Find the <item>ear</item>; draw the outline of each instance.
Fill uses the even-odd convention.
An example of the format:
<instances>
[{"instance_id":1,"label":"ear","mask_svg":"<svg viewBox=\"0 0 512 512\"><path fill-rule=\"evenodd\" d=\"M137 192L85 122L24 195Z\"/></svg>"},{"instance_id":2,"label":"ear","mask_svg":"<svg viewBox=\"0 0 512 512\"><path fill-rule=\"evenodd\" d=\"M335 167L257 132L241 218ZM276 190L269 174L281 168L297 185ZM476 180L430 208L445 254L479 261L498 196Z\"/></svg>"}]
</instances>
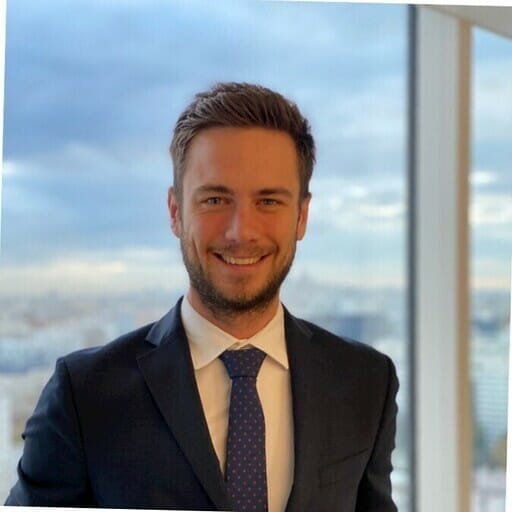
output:
<instances>
[{"instance_id":1,"label":"ear","mask_svg":"<svg viewBox=\"0 0 512 512\"><path fill-rule=\"evenodd\" d=\"M310 192L300 203L299 212L296 235L297 235L297 240L302 240L305 234L306 230L309 210L309 205L311 198Z\"/></svg>"},{"instance_id":2,"label":"ear","mask_svg":"<svg viewBox=\"0 0 512 512\"><path fill-rule=\"evenodd\" d=\"M173 187L169 187L168 191L168 195L167 202L169 214L170 222L171 229L175 236L179 238L181 234L181 222L180 211L175 191Z\"/></svg>"}]
</instances>

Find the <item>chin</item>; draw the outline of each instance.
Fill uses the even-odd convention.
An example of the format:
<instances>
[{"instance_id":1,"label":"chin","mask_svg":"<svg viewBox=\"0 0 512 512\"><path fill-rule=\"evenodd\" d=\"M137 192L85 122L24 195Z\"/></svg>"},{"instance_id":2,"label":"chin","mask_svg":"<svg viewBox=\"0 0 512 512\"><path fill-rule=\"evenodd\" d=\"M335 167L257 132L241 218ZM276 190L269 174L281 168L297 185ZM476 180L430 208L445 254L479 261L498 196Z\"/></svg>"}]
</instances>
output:
<instances>
[{"instance_id":1,"label":"chin","mask_svg":"<svg viewBox=\"0 0 512 512\"><path fill-rule=\"evenodd\" d=\"M223 302L224 307L234 312L249 312L253 311L255 312L264 310L277 299L277 294L269 295L264 289L256 293L240 295L232 294L222 294L222 299L218 302Z\"/></svg>"}]
</instances>

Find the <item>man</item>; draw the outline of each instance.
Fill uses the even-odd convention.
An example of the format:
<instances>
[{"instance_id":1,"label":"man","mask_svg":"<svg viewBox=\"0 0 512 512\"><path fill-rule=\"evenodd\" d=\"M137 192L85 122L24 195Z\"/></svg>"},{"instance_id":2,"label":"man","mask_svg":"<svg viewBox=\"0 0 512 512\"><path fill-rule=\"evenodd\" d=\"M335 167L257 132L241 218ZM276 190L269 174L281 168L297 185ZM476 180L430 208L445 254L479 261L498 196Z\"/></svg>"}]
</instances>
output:
<instances>
[{"instance_id":1,"label":"man","mask_svg":"<svg viewBox=\"0 0 512 512\"><path fill-rule=\"evenodd\" d=\"M171 229L178 238L190 282L188 293L162 320L125 335L103 347L76 352L60 359L24 432L25 448L18 468L19 478L7 501L8 505L64 506L289 512L395 511L390 489L391 455L394 446L397 380L391 360L373 349L335 336L288 313L279 301L279 289L292 264L297 243L305 234L310 199L309 186L315 151L309 125L295 105L277 93L256 85L225 83L197 96L177 121L171 146L175 183L168 196Z\"/></svg>"}]
</instances>

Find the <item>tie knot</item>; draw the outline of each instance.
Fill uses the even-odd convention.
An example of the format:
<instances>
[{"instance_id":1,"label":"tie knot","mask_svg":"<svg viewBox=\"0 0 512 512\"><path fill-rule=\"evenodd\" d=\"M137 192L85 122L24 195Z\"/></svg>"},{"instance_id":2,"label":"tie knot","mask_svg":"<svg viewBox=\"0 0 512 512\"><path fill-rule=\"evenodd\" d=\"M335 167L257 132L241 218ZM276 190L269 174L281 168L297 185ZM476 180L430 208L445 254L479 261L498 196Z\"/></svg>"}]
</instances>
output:
<instances>
[{"instance_id":1,"label":"tie knot","mask_svg":"<svg viewBox=\"0 0 512 512\"><path fill-rule=\"evenodd\" d=\"M239 377L251 377L256 378L258 374L266 354L262 351L256 348L249 348L251 349L231 350L227 350L220 355L220 358L223 362L231 379Z\"/></svg>"}]
</instances>

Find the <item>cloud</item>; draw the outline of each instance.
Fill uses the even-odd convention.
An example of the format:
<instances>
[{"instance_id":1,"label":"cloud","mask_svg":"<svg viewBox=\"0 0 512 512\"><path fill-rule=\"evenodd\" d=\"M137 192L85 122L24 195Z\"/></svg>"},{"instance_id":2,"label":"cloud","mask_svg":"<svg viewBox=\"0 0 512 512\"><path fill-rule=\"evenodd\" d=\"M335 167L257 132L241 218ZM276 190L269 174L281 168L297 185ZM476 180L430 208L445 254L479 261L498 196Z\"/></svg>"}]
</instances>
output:
<instances>
[{"instance_id":1,"label":"cloud","mask_svg":"<svg viewBox=\"0 0 512 512\"><path fill-rule=\"evenodd\" d=\"M507 148L512 128L512 109L511 92L509 82L506 78L512 74L512 60L509 55L500 55L476 61L474 65L474 91L473 95L474 117L473 121L475 140L481 144L500 140ZM508 47L510 53L510 41L503 40L503 45Z\"/></svg>"},{"instance_id":2,"label":"cloud","mask_svg":"<svg viewBox=\"0 0 512 512\"><path fill-rule=\"evenodd\" d=\"M332 106L330 118L332 126L336 127L334 132L338 137L348 139L348 142L364 139L378 139L387 142L403 144L405 133L406 111L406 98L405 83L403 74L397 74L396 76L380 78L378 86L370 82L360 90L354 92Z\"/></svg>"},{"instance_id":3,"label":"cloud","mask_svg":"<svg viewBox=\"0 0 512 512\"><path fill-rule=\"evenodd\" d=\"M397 31L405 16L405 8L396 6L374 6L282 4L274 2L256 2L252 3L195 1L191 2L103 2L65 1L47 4L44 9L35 8L32 2L20 0L9 8L6 59L5 155L9 158L17 158L74 140L86 144L109 146L110 141L136 137L142 144L170 129L172 122L195 91L223 79L256 80L293 94L308 111L319 103L319 94L338 102L337 95L358 91L361 85L381 79L383 74L402 72L397 57L405 46L405 30ZM364 26L377 36L368 39ZM304 81L304 69L310 74Z\"/></svg>"},{"instance_id":4,"label":"cloud","mask_svg":"<svg viewBox=\"0 0 512 512\"><path fill-rule=\"evenodd\" d=\"M148 246L165 247L169 242L170 234L166 204L167 188L171 182L169 163L166 155L160 160L154 151L137 150L135 159L131 161L132 150L106 153L94 147L78 145L68 145L57 151L46 153L38 158L18 161L8 161L7 167L15 170L5 177L3 185L2 238L3 258L28 261L36 257L43 260L54 255L77 251L89 252L104 248L119 249L136 246Z\"/></svg>"},{"instance_id":5,"label":"cloud","mask_svg":"<svg viewBox=\"0 0 512 512\"><path fill-rule=\"evenodd\" d=\"M0 281L2 285L2 294L8 295L60 293L68 295L95 293L122 293L139 292L143 290L167 290L186 289L188 279L178 253L166 250L129 249L117 252L99 251L95 253L66 255L47 261L36 261L26 264L9 263L0 265Z\"/></svg>"},{"instance_id":6,"label":"cloud","mask_svg":"<svg viewBox=\"0 0 512 512\"><path fill-rule=\"evenodd\" d=\"M14 175L19 173L20 171L19 165L18 165L13 162L8 161L4 161L2 164L1 175L3 177L10 177Z\"/></svg>"},{"instance_id":7,"label":"cloud","mask_svg":"<svg viewBox=\"0 0 512 512\"><path fill-rule=\"evenodd\" d=\"M317 230L322 233L333 233L333 229L338 233L359 233L360 237L372 237L377 233L403 233L405 219L406 201L404 193L404 184L398 175L389 181L382 177L371 180L362 179L356 181L346 177L323 177L317 176L313 179L311 188L313 196L310 208L310 230Z\"/></svg>"},{"instance_id":8,"label":"cloud","mask_svg":"<svg viewBox=\"0 0 512 512\"><path fill-rule=\"evenodd\" d=\"M496 184L499 180L497 173L495 171L480 169L475 169L470 172L470 182L473 187L485 187L489 185Z\"/></svg>"},{"instance_id":9,"label":"cloud","mask_svg":"<svg viewBox=\"0 0 512 512\"><path fill-rule=\"evenodd\" d=\"M505 226L509 234L506 238L512 238L512 231L510 227L512 224L512 193L507 194L505 193L499 194L495 194L477 195L474 199L470 209L471 217L471 222L476 228L486 226L486 228Z\"/></svg>"},{"instance_id":10,"label":"cloud","mask_svg":"<svg viewBox=\"0 0 512 512\"><path fill-rule=\"evenodd\" d=\"M472 273L472 286L476 289L487 289L495 291L501 288L508 296L510 293L510 258L511 252L509 249L508 256L504 253L503 257L496 257L496 255L486 254L479 254L478 258L474 258Z\"/></svg>"}]
</instances>

